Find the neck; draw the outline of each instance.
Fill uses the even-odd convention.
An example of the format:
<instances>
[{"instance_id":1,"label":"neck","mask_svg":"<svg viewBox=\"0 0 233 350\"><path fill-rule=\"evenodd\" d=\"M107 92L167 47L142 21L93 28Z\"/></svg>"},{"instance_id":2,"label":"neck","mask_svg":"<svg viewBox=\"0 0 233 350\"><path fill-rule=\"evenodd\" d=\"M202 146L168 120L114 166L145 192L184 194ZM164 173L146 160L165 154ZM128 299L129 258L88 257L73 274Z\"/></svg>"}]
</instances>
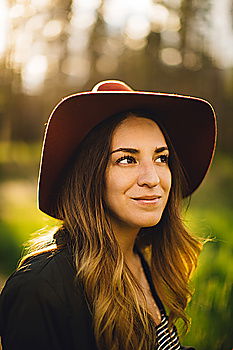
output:
<instances>
[{"instance_id":1,"label":"neck","mask_svg":"<svg viewBox=\"0 0 233 350\"><path fill-rule=\"evenodd\" d=\"M137 259L137 255L134 251L135 241L137 237L139 231L139 227L131 227L123 225L119 225L119 223L116 224L112 219L111 222L112 228L116 238L125 258L125 261L130 265Z\"/></svg>"}]
</instances>

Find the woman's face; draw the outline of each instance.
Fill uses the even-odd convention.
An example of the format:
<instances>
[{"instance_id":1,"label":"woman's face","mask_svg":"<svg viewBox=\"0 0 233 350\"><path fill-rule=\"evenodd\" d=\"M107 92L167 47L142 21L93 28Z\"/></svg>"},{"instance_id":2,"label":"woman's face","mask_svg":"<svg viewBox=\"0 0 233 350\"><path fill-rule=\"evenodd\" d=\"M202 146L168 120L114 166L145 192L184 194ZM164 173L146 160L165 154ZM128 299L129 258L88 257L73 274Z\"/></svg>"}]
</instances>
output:
<instances>
[{"instance_id":1,"label":"woman's face","mask_svg":"<svg viewBox=\"0 0 233 350\"><path fill-rule=\"evenodd\" d=\"M115 228L138 228L147 227L156 225L160 220L168 199L169 193L171 186L171 173L168 164L169 151L164 137L158 125L152 120L140 117L130 116L121 123L115 130L113 134L111 149L105 176L105 201L107 206L110 211L110 219Z\"/></svg>"}]
</instances>

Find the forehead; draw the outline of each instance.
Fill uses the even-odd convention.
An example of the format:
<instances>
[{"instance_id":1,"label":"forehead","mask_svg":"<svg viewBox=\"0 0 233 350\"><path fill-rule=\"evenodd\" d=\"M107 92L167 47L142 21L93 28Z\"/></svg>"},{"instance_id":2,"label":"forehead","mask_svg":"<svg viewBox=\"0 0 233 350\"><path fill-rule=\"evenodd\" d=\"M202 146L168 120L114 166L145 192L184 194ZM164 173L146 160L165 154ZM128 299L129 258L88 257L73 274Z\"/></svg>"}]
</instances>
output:
<instances>
[{"instance_id":1,"label":"forehead","mask_svg":"<svg viewBox=\"0 0 233 350\"><path fill-rule=\"evenodd\" d=\"M154 147L155 146L166 146L166 142L163 134L157 123L150 119L141 117L133 116L129 116L118 125L114 131L112 139L112 148L120 145L129 146L127 147L133 146L135 147L136 145L141 146L150 144Z\"/></svg>"}]
</instances>

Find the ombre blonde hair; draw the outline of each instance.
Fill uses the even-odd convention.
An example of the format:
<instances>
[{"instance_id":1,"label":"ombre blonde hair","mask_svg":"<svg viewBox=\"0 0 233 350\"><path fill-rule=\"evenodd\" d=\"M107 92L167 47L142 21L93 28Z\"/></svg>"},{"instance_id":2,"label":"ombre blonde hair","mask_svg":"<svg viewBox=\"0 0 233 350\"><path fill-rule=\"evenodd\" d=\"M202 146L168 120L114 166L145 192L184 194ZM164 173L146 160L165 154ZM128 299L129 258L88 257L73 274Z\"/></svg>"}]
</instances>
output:
<instances>
[{"instance_id":1,"label":"ombre blonde hair","mask_svg":"<svg viewBox=\"0 0 233 350\"><path fill-rule=\"evenodd\" d=\"M142 290L125 262L123 254L108 220L109 215L107 206L104 201L104 186L105 173L110 153L112 136L115 129L124 119L131 115L148 118L152 118L149 113L138 111L131 111L111 117L94 128L85 138L80 145L61 183L61 189L58 195L54 210L58 217L62 219L62 224L54 236L57 243L55 247L46 242L31 248L31 255L40 253L43 245L50 249L68 244L75 258L76 274L76 280L82 283L93 318L94 332L98 348L112 350L148 350L154 349L156 340L153 319L146 311L140 300L146 301ZM181 210L182 196L186 189L187 183L180 163L166 132L158 121L167 142L170 153L169 165L172 173L172 184L168 202L159 223L153 227L140 229L135 245L144 255L149 265L157 293L169 312L169 324L171 325L179 318L183 320L185 331L189 325L189 320L185 312L187 304L191 297L191 292L188 285L191 274L197 264L197 259L202 246L199 240L190 235L187 231L181 218Z\"/></svg>"}]
</instances>

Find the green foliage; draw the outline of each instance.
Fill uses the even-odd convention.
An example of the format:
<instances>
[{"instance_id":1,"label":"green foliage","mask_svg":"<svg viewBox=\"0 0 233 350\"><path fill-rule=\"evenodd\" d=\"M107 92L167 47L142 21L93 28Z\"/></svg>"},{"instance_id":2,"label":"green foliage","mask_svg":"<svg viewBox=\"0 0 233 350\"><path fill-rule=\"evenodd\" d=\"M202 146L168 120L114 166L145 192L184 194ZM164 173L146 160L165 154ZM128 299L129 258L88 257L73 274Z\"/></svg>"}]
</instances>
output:
<instances>
[{"instance_id":1,"label":"green foliage","mask_svg":"<svg viewBox=\"0 0 233 350\"><path fill-rule=\"evenodd\" d=\"M199 192L193 196L191 207L186 217L188 225L193 233L194 231L198 236L211 237L213 240L206 243L200 257L198 268L194 276L193 285L195 289L195 293L191 302L187 310L192 319L192 324L190 332L184 339L184 343L192 345L201 350L224 350L232 348L233 340L232 334L233 314L233 230L232 203L233 184L232 180L233 166L231 159L222 155L217 156L212 170L205 181L205 186L201 187Z\"/></svg>"},{"instance_id":2,"label":"green foliage","mask_svg":"<svg viewBox=\"0 0 233 350\"><path fill-rule=\"evenodd\" d=\"M232 255L233 249L229 242L214 241L206 244L200 259L199 266L194 279L193 283L195 287L195 294L188 308L188 313L191 317L193 321L190 333L186 337L185 342L191 344L201 350L214 349L219 350L230 349L232 346L232 341L233 301L233 297L232 278L233 274Z\"/></svg>"},{"instance_id":3,"label":"green foliage","mask_svg":"<svg viewBox=\"0 0 233 350\"><path fill-rule=\"evenodd\" d=\"M12 234L12 231L10 227L4 222L0 222L0 233L1 231L0 240L0 265L1 269L0 274L2 274L6 275L13 271L15 268L15 264L17 259L19 258L21 251L20 245ZM1 287L0 285L0 289L1 291Z\"/></svg>"}]
</instances>

